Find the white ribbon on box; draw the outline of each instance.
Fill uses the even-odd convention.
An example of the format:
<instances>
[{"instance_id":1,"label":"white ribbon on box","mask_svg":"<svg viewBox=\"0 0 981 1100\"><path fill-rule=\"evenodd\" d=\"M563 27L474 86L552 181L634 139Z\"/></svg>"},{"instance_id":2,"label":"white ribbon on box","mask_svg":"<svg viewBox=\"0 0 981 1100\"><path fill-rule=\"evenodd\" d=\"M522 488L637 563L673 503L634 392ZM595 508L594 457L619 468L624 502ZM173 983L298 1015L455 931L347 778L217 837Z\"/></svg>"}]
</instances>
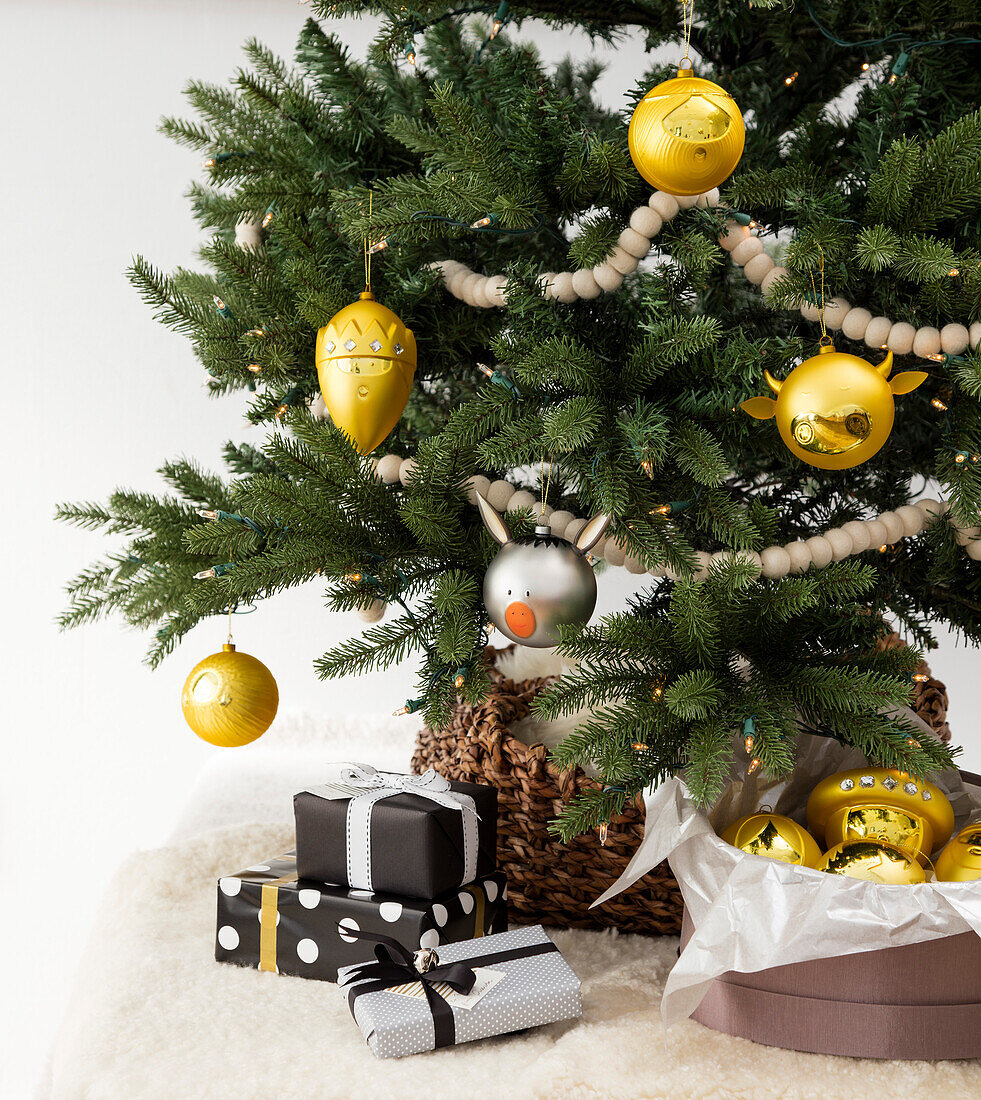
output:
<instances>
[{"instance_id":1,"label":"white ribbon on box","mask_svg":"<svg viewBox=\"0 0 981 1100\"><path fill-rule=\"evenodd\" d=\"M934 882L917 885L885 885L817 871L742 852L721 840L708 817L695 806L683 781L673 777L645 795L646 825L644 838L620 878L592 904L599 905L635 883L664 859L669 859L693 924L693 934L666 981L661 1007L663 1022L668 1028L692 1015L714 979L729 971L750 973L781 965L911 944L971 931L981 936L981 882ZM802 791L815 785L801 774L818 777L866 762L858 753L858 762L827 761L843 749L835 741L801 736L802 764L771 806L777 812L800 816ZM965 788L958 773L949 770L934 781L951 796L960 829L967 817L981 806L981 790ZM727 801L727 811L731 819L759 808L741 799Z\"/></svg>"},{"instance_id":2,"label":"white ribbon on box","mask_svg":"<svg viewBox=\"0 0 981 1100\"><path fill-rule=\"evenodd\" d=\"M476 878L478 850L478 818L473 798L468 795L452 791L448 780L430 768L422 776L381 773L367 764L345 763L330 766L327 783L322 786L307 788L307 792L325 798L349 797L346 822L346 850L348 883L354 889L373 890L371 867L371 818L374 805L382 799L404 793L413 794L460 813L462 822L464 871L461 886L471 882Z\"/></svg>"}]
</instances>

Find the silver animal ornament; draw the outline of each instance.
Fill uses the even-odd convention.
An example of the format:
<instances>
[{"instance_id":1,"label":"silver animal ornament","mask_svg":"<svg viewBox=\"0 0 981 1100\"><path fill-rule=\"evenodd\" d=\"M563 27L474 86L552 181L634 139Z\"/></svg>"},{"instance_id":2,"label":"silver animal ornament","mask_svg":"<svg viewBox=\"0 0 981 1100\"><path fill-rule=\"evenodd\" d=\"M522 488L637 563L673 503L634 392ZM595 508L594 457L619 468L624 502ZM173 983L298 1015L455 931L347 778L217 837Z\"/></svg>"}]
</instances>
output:
<instances>
[{"instance_id":1,"label":"silver animal ornament","mask_svg":"<svg viewBox=\"0 0 981 1100\"><path fill-rule=\"evenodd\" d=\"M609 514L599 514L590 519L572 542L552 534L547 523L536 526L534 534L514 539L501 515L478 492L477 501L485 526L502 547L486 571L483 589L485 607L497 628L512 641L532 648L545 648L559 644L559 626L586 623L594 611L597 592L595 575L585 556L602 536L611 518Z\"/></svg>"}]
</instances>

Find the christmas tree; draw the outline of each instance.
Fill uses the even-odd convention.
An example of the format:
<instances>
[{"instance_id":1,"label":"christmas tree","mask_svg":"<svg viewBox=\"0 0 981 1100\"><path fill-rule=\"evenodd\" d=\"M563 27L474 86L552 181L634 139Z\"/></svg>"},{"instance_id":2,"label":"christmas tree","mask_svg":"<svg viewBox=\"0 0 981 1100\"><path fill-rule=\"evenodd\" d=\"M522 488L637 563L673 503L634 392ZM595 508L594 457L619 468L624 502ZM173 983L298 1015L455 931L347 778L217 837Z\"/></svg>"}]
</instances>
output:
<instances>
[{"instance_id":1,"label":"christmas tree","mask_svg":"<svg viewBox=\"0 0 981 1100\"><path fill-rule=\"evenodd\" d=\"M316 2L289 65L250 41L248 65L227 88L190 83L193 121L165 119L162 131L207 158L191 202L211 241L201 250L205 271L160 272L138 257L130 276L161 322L191 339L216 396L235 392L269 437L261 449L229 442L221 475L180 459L162 467L172 496L117 492L104 504L64 505L61 518L123 537L123 545L72 581L65 627L112 613L155 632L148 660L158 663L200 619L318 577L333 608L385 617L316 661L325 679L417 660L420 689L407 706L439 725L458 701L479 702L490 683L483 577L497 549L475 505L480 491L520 537L551 514L554 534L574 539L594 513L612 517L593 555L652 577L624 612L561 631L561 652L579 665L537 699L543 718L589 706L589 716L554 755L558 766L595 764L604 783L567 809L556 827L567 838L609 819L646 784L680 768L696 799L710 800L728 771L734 734L745 741L747 768L787 774L801 726L853 743L875 762L928 776L951 758L894 711L910 700L919 648L931 648L935 623L981 641L981 580L974 555L981 509L981 69L981 6L893 0L796 4L737 0L695 7L664 1L475 5ZM592 59L545 68L528 40L533 18L603 39L642 33L650 48L669 43L736 101L745 121L745 150L720 192L655 195L632 161L627 122L647 91L677 74L677 64L623 74L626 112L604 110L593 93L601 67ZM418 366L404 414L370 458L323 411L314 352L318 333L366 284L416 336ZM817 355L823 331L840 352L879 365L888 346L896 357L887 406L782 411L794 366ZM362 63L331 32L332 17L380 12L384 27ZM876 647L894 624L911 647ZM927 487L942 503L911 507Z\"/></svg>"}]
</instances>

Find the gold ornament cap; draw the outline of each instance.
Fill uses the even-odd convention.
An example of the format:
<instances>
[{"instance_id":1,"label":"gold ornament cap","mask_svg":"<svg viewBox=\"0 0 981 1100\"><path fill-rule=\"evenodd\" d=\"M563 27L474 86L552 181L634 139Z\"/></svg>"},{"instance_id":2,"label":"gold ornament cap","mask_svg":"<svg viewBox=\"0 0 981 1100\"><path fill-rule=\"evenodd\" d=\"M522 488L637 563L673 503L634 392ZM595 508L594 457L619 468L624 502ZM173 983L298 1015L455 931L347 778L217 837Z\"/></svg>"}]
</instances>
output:
<instances>
[{"instance_id":1,"label":"gold ornament cap","mask_svg":"<svg viewBox=\"0 0 981 1100\"><path fill-rule=\"evenodd\" d=\"M892 769L868 767L838 772L821 781L812 791L807 804L807 818L810 831L828 847L849 839L879 839L909 847L914 854L922 858L947 841L953 831L954 817L949 798L936 786Z\"/></svg>"},{"instance_id":2,"label":"gold ornament cap","mask_svg":"<svg viewBox=\"0 0 981 1100\"><path fill-rule=\"evenodd\" d=\"M875 840L853 840L835 846L825 853L817 863L816 870L889 885L910 885L926 882L926 876L923 868L911 853L883 841Z\"/></svg>"},{"instance_id":3,"label":"gold ornament cap","mask_svg":"<svg viewBox=\"0 0 981 1100\"><path fill-rule=\"evenodd\" d=\"M366 289L357 301L339 311L318 333L316 345L316 362L322 395L333 422L352 439L360 454L370 454L389 435L402 415L411 390L417 363L417 352L414 334L393 311L377 301L370 289Z\"/></svg>"},{"instance_id":4,"label":"gold ornament cap","mask_svg":"<svg viewBox=\"0 0 981 1100\"><path fill-rule=\"evenodd\" d=\"M947 845L938 857L935 864L936 876L939 881L963 882L981 879L981 821L975 821L962 829Z\"/></svg>"},{"instance_id":5,"label":"gold ornament cap","mask_svg":"<svg viewBox=\"0 0 981 1100\"><path fill-rule=\"evenodd\" d=\"M811 835L793 819L783 815L763 811L739 818L721 834L721 840L745 852L800 866L814 867L821 856L821 850Z\"/></svg>"}]
</instances>

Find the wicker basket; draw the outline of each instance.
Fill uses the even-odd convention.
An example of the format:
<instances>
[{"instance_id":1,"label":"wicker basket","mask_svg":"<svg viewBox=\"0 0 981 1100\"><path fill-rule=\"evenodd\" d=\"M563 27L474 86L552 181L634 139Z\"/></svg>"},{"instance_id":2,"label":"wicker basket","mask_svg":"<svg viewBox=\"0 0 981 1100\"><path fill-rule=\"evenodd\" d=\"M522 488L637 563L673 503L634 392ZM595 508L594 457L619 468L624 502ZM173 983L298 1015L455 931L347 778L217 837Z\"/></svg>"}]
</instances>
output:
<instances>
[{"instance_id":1,"label":"wicker basket","mask_svg":"<svg viewBox=\"0 0 981 1100\"><path fill-rule=\"evenodd\" d=\"M446 730L421 729L411 765L418 774L431 767L450 779L494 785L499 795L498 838L499 867L508 875L511 916L515 922L579 928L614 927L622 931L652 935L679 934L684 903L667 863L663 863L630 888L591 912L588 906L621 874L644 834L644 808L639 797L611 822L605 847L595 833L581 836L564 845L548 833L548 824L581 790L598 785L579 769L559 773L548 761L544 745L527 745L510 735L510 726L529 714L532 699L550 680L534 679L515 682L492 670L494 682L488 698L477 707L458 706ZM915 710L945 741L951 737L946 722L947 697L943 684L932 679L916 685ZM886 644L902 644L895 635ZM925 662L918 669L930 675Z\"/></svg>"}]
</instances>

